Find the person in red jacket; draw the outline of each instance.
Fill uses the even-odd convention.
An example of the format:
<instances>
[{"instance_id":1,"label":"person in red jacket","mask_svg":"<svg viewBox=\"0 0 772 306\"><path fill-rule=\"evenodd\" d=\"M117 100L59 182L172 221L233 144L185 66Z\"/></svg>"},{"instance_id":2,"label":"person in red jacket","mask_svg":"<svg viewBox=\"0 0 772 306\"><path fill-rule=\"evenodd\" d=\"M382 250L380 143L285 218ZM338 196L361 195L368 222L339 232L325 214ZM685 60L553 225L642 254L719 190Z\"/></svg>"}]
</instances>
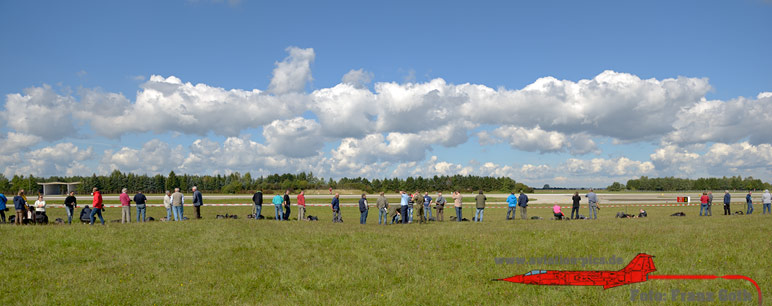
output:
<instances>
[{"instance_id":1,"label":"person in red jacket","mask_svg":"<svg viewBox=\"0 0 772 306\"><path fill-rule=\"evenodd\" d=\"M298 220L304 220L306 219L305 215L306 209L305 202L304 191L301 190L297 197L298 215Z\"/></svg>"},{"instance_id":2,"label":"person in red jacket","mask_svg":"<svg viewBox=\"0 0 772 306\"><path fill-rule=\"evenodd\" d=\"M90 225L93 225L95 218L94 219L95 214L98 215L103 226L105 222L102 215L103 205L103 200L101 194L98 190L98 188L94 187L92 191L93 197L93 209L91 210L90 219Z\"/></svg>"},{"instance_id":3,"label":"person in red jacket","mask_svg":"<svg viewBox=\"0 0 772 306\"><path fill-rule=\"evenodd\" d=\"M700 199L701 204L700 207L700 211L699 216L703 216L703 211L705 211L705 216L707 216L707 212L708 208L709 197L707 194L707 192L703 192L703 194Z\"/></svg>"}]
</instances>

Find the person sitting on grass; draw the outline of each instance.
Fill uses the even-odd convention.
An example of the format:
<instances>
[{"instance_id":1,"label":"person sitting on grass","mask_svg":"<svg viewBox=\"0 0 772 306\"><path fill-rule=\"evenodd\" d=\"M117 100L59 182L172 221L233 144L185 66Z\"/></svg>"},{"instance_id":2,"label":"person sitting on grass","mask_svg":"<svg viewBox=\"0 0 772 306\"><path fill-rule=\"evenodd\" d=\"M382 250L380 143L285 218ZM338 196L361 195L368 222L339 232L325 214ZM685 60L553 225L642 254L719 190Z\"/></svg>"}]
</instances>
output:
<instances>
[{"instance_id":1,"label":"person sitting on grass","mask_svg":"<svg viewBox=\"0 0 772 306\"><path fill-rule=\"evenodd\" d=\"M562 220L564 216L564 215L561 210L561 207L557 204L553 206L553 213L556 220Z\"/></svg>"},{"instance_id":2,"label":"person sitting on grass","mask_svg":"<svg viewBox=\"0 0 772 306\"><path fill-rule=\"evenodd\" d=\"M394 224L396 219L398 219L396 217L399 213L401 206L399 205L390 205L388 208L388 216L386 222L388 219L389 223L387 224Z\"/></svg>"},{"instance_id":3,"label":"person sitting on grass","mask_svg":"<svg viewBox=\"0 0 772 306\"><path fill-rule=\"evenodd\" d=\"M392 224L395 223L401 223L402 220L400 210L396 210L396 213L392 219Z\"/></svg>"}]
</instances>

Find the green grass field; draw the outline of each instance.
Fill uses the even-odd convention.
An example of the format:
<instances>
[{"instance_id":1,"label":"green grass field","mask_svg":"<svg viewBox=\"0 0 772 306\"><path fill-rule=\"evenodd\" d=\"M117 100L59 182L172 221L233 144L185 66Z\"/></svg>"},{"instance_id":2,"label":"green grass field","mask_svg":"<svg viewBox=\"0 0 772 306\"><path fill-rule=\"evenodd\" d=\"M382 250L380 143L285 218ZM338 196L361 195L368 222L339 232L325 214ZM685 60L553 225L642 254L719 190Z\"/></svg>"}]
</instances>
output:
<instances>
[{"instance_id":1,"label":"green grass field","mask_svg":"<svg viewBox=\"0 0 772 306\"><path fill-rule=\"evenodd\" d=\"M358 225L359 212L356 208L342 207L344 224L332 224L328 207L309 207L307 214L319 216L319 222L248 220L243 217L252 210L248 207L203 207L204 219L181 222L162 222L96 225L0 226L1 284L0 304L56 304L79 305L126 304L212 304L415 305L451 304L566 305L606 305L649 304L629 301L631 290L666 292L669 304L671 290L719 293L721 289L750 292L755 300L743 304L756 305L755 288L747 282L739 280L656 280L604 290L600 287L540 286L491 281L536 269L557 270L619 270L639 252L655 255L656 274L740 274L754 278L767 296L772 285L772 241L771 236L772 216L762 216L760 204L752 216L723 216L717 206L712 217L697 217L698 207L647 208L650 217L643 219L614 219L619 208L603 208L600 220L552 221L549 208L529 208L529 215L543 216L546 220L506 221L504 208L486 208L484 223L462 222L377 226L377 210L371 208L367 226ZM622 257L622 265L556 265L496 264L496 257L518 257L535 258L545 256L580 257ZM107 208L106 220L120 219L120 208ZM165 215L164 208L150 207L147 215L159 218ZM216 220L214 215L238 213L239 220ZM64 216L64 208L49 209L50 220ZM263 216L273 216L273 206L263 207ZM668 217L674 211L685 211L688 217ZM473 207L466 206L463 215L471 219ZM187 217L193 213L192 207L185 207ZM446 219L453 214L452 209L446 209Z\"/></svg>"}]
</instances>

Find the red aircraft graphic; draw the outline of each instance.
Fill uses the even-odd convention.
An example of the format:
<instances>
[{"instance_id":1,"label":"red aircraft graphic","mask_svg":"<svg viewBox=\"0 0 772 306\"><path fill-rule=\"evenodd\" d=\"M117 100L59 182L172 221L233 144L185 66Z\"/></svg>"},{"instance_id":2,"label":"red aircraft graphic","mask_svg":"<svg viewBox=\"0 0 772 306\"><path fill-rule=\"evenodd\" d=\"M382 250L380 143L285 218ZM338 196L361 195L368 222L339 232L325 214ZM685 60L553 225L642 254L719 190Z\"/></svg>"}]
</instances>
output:
<instances>
[{"instance_id":1,"label":"red aircraft graphic","mask_svg":"<svg viewBox=\"0 0 772 306\"><path fill-rule=\"evenodd\" d=\"M648 273L656 271L651 255L643 254L638 254L626 267L618 271L560 271L534 270L522 275L518 275L498 280L519 283L541 285L562 285L585 286L601 286L605 289L628 284L646 281Z\"/></svg>"},{"instance_id":2,"label":"red aircraft graphic","mask_svg":"<svg viewBox=\"0 0 772 306\"><path fill-rule=\"evenodd\" d=\"M758 293L759 304L761 305L762 298L760 288L754 280L748 277L740 275L727 275L723 276L707 275L647 275L656 271L651 255L640 253L623 269L616 271L567 271L545 270L534 270L525 274L494 280L536 285L560 285L583 286L601 286L605 289L635 283L642 282L652 279L715 279L719 278L728 279L742 279L750 281L756 288Z\"/></svg>"}]
</instances>

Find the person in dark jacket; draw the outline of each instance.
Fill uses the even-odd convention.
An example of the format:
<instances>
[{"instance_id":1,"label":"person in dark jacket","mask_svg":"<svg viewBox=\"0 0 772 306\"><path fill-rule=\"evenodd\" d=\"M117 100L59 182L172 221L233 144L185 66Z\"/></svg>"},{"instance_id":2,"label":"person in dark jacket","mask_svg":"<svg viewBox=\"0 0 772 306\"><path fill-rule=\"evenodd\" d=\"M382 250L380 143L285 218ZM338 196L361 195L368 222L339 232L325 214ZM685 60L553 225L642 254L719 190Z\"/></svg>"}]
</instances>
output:
<instances>
[{"instance_id":1,"label":"person in dark jacket","mask_svg":"<svg viewBox=\"0 0 772 306\"><path fill-rule=\"evenodd\" d=\"M263 201L263 195L262 190L259 190L253 195L252 200L254 204L254 209L253 211L254 215L254 219L257 220L260 218L261 214L262 207Z\"/></svg>"},{"instance_id":2,"label":"person in dark jacket","mask_svg":"<svg viewBox=\"0 0 772 306\"><path fill-rule=\"evenodd\" d=\"M478 194L475 198L476 206L475 221L478 222L482 222L483 220L483 216L487 197L484 195L482 189L481 191L480 189Z\"/></svg>"},{"instance_id":3,"label":"person in dark jacket","mask_svg":"<svg viewBox=\"0 0 772 306\"><path fill-rule=\"evenodd\" d=\"M521 190L519 195L518 202L518 206L520 206L521 210L521 219L526 220L527 218L527 213L528 199L527 195L524 194L522 190Z\"/></svg>"},{"instance_id":4,"label":"person in dark jacket","mask_svg":"<svg viewBox=\"0 0 772 306\"><path fill-rule=\"evenodd\" d=\"M289 190L286 190L284 196L284 212L283 219L285 220L289 220L290 212L291 214L291 208L290 210L291 205L289 193Z\"/></svg>"},{"instance_id":5,"label":"person in dark jacket","mask_svg":"<svg viewBox=\"0 0 772 306\"><path fill-rule=\"evenodd\" d=\"M146 218L146 203L147 199L146 196L141 192L143 191L138 191L133 198L133 202L134 201L136 205L137 215L137 222L145 222Z\"/></svg>"},{"instance_id":6,"label":"person in dark jacket","mask_svg":"<svg viewBox=\"0 0 772 306\"><path fill-rule=\"evenodd\" d=\"M15 211L16 213L15 224L19 225L23 225L23 221L27 208L27 204L24 195L24 191L22 188L13 199Z\"/></svg>"},{"instance_id":7,"label":"person in dark jacket","mask_svg":"<svg viewBox=\"0 0 772 306\"><path fill-rule=\"evenodd\" d=\"M340 215L340 210L339 193L335 193L335 194L331 202L331 206L333 214L333 223L335 223L342 222L341 213Z\"/></svg>"},{"instance_id":8,"label":"person in dark jacket","mask_svg":"<svg viewBox=\"0 0 772 306\"><path fill-rule=\"evenodd\" d=\"M723 199L724 209L724 215L731 215L730 203L731 201L731 196L727 189L726 191L725 189L724 201Z\"/></svg>"},{"instance_id":9,"label":"person in dark jacket","mask_svg":"<svg viewBox=\"0 0 772 306\"><path fill-rule=\"evenodd\" d=\"M368 215L369 208L366 197L366 194L363 193L359 201L360 219L360 224L366 224L366 220Z\"/></svg>"},{"instance_id":10,"label":"person in dark jacket","mask_svg":"<svg viewBox=\"0 0 772 306\"><path fill-rule=\"evenodd\" d=\"M66 209L68 220L68 224L71 224L73 215L74 215L74 210L77 206L77 200L75 196L75 192L71 191L64 201L64 204Z\"/></svg>"},{"instance_id":11,"label":"person in dark jacket","mask_svg":"<svg viewBox=\"0 0 772 306\"><path fill-rule=\"evenodd\" d=\"M751 196L752 196L752 192L750 190L746 196L747 208L746 216L747 215L749 215L753 213L754 207L753 209L753 204Z\"/></svg>"},{"instance_id":12,"label":"person in dark jacket","mask_svg":"<svg viewBox=\"0 0 772 306\"><path fill-rule=\"evenodd\" d=\"M193 203L196 213L196 219L201 219L200 208L203 204L203 201L202 194L197 188L197 186L193 186L192 190L193 192Z\"/></svg>"},{"instance_id":13,"label":"person in dark jacket","mask_svg":"<svg viewBox=\"0 0 772 306\"><path fill-rule=\"evenodd\" d=\"M579 217L579 210L581 198L577 192L576 191L572 198L573 204L572 203L571 219L578 219Z\"/></svg>"}]
</instances>

